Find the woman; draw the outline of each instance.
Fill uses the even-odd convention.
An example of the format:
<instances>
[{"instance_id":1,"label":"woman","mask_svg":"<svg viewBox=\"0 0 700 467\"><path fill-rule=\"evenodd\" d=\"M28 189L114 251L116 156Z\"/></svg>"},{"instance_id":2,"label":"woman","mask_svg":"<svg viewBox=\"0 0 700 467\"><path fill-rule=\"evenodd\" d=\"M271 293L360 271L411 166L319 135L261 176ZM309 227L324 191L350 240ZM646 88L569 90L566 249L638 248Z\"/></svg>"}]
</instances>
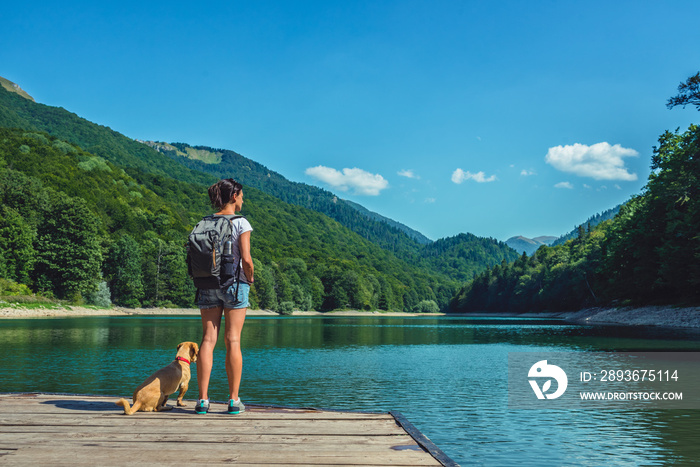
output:
<instances>
[{"instance_id":1,"label":"woman","mask_svg":"<svg viewBox=\"0 0 700 467\"><path fill-rule=\"evenodd\" d=\"M240 264L238 282L226 289L200 289L198 304L201 314L203 329L203 337L200 347L197 363L197 373L199 392L199 400L194 411L199 414L206 414L209 409L208 389L213 362L213 353L218 337L222 316L225 320L226 368L229 387L229 398L228 413L237 414L246 410L238 395L242 372L242 356L240 344L241 333L245 319L250 285L254 280L254 267L250 252L250 236L253 229L245 218L240 216L232 221L233 233L232 253L234 257L234 264ZM232 218L241 210L243 202L242 185L233 179L223 179L210 187L208 191L212 206L219 211L214 215Z\"/></svg>"}]
</instances>

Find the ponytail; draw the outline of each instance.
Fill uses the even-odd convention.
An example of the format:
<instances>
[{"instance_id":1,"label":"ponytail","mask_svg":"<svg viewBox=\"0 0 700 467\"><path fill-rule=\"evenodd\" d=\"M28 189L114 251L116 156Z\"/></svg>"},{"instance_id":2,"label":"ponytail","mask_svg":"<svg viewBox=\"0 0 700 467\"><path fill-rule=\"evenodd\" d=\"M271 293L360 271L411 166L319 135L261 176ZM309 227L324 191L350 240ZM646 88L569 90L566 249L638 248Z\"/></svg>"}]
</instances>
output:
<instances>
[{"instance_id":1,"label":"ponytail","mask_svg":"<svg viewBox=\"0 0 700 467\"><path fill-rule=\"evenodd\" d=\"M230 203L237 194L241 192L243 186L238 182L231 178L227 179L223 179L209 187L208 192L212 206L220 211L226 205Z\"/></svg>"}]
</instances>

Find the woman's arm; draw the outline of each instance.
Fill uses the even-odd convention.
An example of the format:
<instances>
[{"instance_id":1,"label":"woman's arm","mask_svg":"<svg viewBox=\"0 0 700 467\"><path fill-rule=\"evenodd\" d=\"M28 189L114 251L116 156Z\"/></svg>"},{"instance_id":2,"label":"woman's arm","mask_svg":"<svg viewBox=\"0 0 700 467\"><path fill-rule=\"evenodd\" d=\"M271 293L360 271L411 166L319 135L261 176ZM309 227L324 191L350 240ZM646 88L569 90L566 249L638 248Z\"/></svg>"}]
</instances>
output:
<instances>
[{"instance_id":1,"label":"woman's arm","mask_svg":"<svg viewBox=\"0 0 700 467\"><path fill-rule=\"evenodd\" d=\"M249 283L254 282L254 266L251 255L250 250L250 239L251 231L248 231L241 234L239 238L239 248L241 256L243 270L246 277Z\"/></svg>"}]
</instances>

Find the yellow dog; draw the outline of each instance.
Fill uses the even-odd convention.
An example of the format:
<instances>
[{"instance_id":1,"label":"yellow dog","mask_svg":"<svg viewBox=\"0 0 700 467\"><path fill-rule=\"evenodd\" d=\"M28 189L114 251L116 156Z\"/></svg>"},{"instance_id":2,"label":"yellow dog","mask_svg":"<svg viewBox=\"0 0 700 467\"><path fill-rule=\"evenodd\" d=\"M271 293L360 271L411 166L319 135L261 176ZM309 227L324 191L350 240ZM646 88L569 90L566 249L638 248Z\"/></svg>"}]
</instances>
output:
<instances>
[{"instance_id":1,"label":"yellow dog","mask_svg":"<svg viewBox=\"0 0 700 467\"><path fill-rule=\"evenodd\" d=\"M147 412L169 410L173 408L165 406L169 396L179 390L177 401L177 406L185 406L182 400L187 390L191 376L190 363L196 361L199 348L196 342L182 342L177 347L176 360L155 372L133 392L133 407L123 398L115 403L124 407L125 414L130 415L138 411L143 411Z\"/></svg>"}]
</instances>

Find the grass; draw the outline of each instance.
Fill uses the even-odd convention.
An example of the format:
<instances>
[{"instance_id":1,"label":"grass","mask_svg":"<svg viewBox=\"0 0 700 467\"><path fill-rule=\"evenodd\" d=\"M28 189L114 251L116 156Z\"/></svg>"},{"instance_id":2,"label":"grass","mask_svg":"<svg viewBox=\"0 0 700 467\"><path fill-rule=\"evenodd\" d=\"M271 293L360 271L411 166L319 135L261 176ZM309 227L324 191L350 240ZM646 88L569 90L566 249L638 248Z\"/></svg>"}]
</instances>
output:
<instances>
[{"instance_id":1,"label":"grass","mask_svg":"<svg viewBox=\"0 0 700 467\"><path fill-rule=\"evenodd\" d=\"M0 296L0 307L9 308L47 309L67 309L66 304L58 300L36 295L8 295L6 296Z\"/></svg>"},{"instance_id":2,"label":"grass","mask_svg":"<svg viewBox=\"0 0 700 467\"><path fill-rule=\"evenodd\" d=\"M70 307L75 306L95 310L100 310L111 309L111 307L102 307L94 305L81 303L73 303L63 300L59 300L38 295L0 295L0 308L35 309L66 310L70 310Z\"/></svg>"}]
</instances>

